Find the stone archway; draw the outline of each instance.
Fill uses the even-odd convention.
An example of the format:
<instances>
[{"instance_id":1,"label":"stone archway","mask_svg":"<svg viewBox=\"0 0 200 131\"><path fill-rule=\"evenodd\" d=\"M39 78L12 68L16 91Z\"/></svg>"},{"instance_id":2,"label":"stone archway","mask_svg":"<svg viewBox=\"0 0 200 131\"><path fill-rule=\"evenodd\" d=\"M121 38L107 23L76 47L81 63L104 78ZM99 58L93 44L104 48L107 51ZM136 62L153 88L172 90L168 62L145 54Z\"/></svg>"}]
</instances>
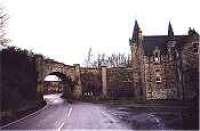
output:
<instances>
[{"instance_id":1,"label":"stone archway","mask_svg":"<svg viewBox=\"0 0 200 131\"><path fill-rule=\"evenodd\" d=\"M75 87L70 90L71 94L67 94L67 91L64 92L68 95L64 95L66 96L69 95L76 99L79 99L82 95L82 89L80 77L80 65L78 64L74 64L73 66L69 65L65 65L65 64L54 61L53 60L45 59L41 57L37 57L35 61L36 65L37 73L38 71L37 80L37 92L40 97L43 94L44 78L50 74L53 74L58 76L64 79L65 85L69 84L68 87ZM64 88L66 89L70 89L70 88Z\"/></svg>"}]
</instances>

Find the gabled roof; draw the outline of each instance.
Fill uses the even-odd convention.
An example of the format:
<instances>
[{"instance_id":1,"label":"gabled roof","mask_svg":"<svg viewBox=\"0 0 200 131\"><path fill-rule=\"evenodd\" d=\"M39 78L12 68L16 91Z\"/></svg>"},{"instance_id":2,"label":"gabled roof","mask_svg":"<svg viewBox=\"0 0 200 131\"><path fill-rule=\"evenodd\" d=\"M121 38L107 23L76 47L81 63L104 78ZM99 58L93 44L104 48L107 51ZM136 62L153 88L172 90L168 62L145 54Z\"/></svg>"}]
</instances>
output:
<instances>
[{"instance_id":1,"label":"gabled roof","mask_svg":"<svg viewBox=\"0 0 200 131\"><path fill-rule=\"evenodd\" d=\"M167 49L166 46L167 48L166 44L168 39L167 35L165 36L144 36L143 39L143 43L144 53L146 56L150 56L152 55L155 48L158 47L161 51L161 52L165 53L163 52Z\"/></svg>"},{"instance_id":2,"label":"gabled roof","mask_svg":"<svg viewBox=\"0 0 200 131\"><path fill-rule=\"evenodd\" d=\"M169 39L168 35L157 35L153 36L144 36L143 38L143 42L144 54L145 56L149 56L153 55L153 52L156 47L157 47L161 50L161 54L166 54L167 52L167 43ZM190 36L186 35L177 35L176 37L175 35L176 47L179 48L180 48L184 46L184 43L186 43L194 41L194 38Z\"/></svg>"}]
</instances>

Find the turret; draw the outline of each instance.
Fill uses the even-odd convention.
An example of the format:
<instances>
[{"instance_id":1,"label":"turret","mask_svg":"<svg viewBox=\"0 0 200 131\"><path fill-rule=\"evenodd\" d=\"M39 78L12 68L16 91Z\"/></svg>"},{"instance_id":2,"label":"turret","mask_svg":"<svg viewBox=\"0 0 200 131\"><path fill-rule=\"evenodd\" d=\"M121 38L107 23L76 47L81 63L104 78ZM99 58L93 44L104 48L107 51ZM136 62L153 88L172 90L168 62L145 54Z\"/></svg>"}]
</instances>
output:
<instances>
[{"instance_id":1,"label":"turret","mask_svg":"<svg viewBox=\"0 0 200 131\"><path fill-rule=\"evenodd\" d=\"M131 55L131 59L133 71L133 86L135 90L134 91L134 95L139 97L142 98L145 92L144 85L145 87L144 80L144 62L143 55L144 57L143 42L142 44L143 40L142 32L139 26L137 21L135 21L135 25L133 31L132 38L130 40Z\"/></svg>"},{"instance_id":2,"label":"turret","mask_svg":"<svg viewBox=\"0 0 200 131\"><path fill-rule=\"evenodd\" d=\"M175 38L172 26L170 22L169 21L168 30L168 47L175 47L176 41L175 43Z\"/></svg>"},{"instance_id":3,"label":"turret","mask_svg":"<svg viewBox=\"0 0 200 131\"><path fill-rule=\"evenodd\" d=\"M141 39L142 41L142 32L138 24L137 20L135 20L134 30L133 31L132 38L130 40L130 45L134 43L139 43L140 41Z\"/></svg>"},{"instance_id":4,"label":"turret","mask_svg":"<svg viewBox=\"0 0 200 131\"><path fill-rule=\"evenodd\" d=\"M137 20L135 20L135 23L132 35L132 37L133 38L129 39L130 48L131 52L131 61L133 61L133 56L134 58L133 54L134 55L137 49L142 43L142 38L143 40L142 33L142 32L138 24Z\"/></svg>"},{"instance_id":5,"label":"turret","mask_svg":"<svg viewBox=\"0 0 200 131\"><path fill-rule=\"evenodd\" d=\"M170 61L171 59L172 61L175 56L175 50L176 42L173 30L171 23L169 21L168 30L168 41L167 45L169 57Z\"/></svg>"},{"instance_id":6,"label":"turret","mask_svg":"<svg viewBox=\"0 0 200 131\"><path fill-rule=\"evenodd\" d=\"M168 30L168 40L175 40L173 29L171 23L169 21Z\"/></svg>"}]
</instances>

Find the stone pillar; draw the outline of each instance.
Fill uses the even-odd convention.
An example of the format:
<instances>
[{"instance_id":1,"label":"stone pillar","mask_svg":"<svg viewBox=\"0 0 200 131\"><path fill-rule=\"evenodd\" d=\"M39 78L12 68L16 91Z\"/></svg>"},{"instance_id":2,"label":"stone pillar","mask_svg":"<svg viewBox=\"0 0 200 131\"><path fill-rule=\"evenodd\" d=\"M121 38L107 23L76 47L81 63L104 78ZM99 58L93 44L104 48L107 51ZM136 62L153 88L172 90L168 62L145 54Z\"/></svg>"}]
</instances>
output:
<instances>
[{"instance_id":1,"label":"stone pillar","mask_svg":"<svg viewBox=\"0 0 200 131\"><path fill-rule=\"evenodd\" d=\"M42 99L43 91L43 82L44 68L44 60L42 56L38 55L39 56L35 56L35 66L37 67L35 67L38 73L37 80L37 88L36 86L37 90L37 94L40 99Z\"/></svg>"},{"instance_id":2,"label":"stone pillar","mask_svg":"<svg viewBox=\"0 0 200 131\"><path fill-rule=\"evenodd\" d=\"M102 66L102 88L103 96L106 97L107 95L107 79L106 70L107 72L106 66Z\"/></svg>"},{"instance_id":3,"label":"stone pillar","mask_svg":"<svg viewBox=\"0 0 200 131\"><path fill-rule=\"evenodd\" d=\"M74 68L75 68L74 72L75 84L76 82L73 92L74 97L78 99L79 98L82 96L82 89L80 77L80 65L78 64L74 64Z\"/></svg>"}]
</instances>

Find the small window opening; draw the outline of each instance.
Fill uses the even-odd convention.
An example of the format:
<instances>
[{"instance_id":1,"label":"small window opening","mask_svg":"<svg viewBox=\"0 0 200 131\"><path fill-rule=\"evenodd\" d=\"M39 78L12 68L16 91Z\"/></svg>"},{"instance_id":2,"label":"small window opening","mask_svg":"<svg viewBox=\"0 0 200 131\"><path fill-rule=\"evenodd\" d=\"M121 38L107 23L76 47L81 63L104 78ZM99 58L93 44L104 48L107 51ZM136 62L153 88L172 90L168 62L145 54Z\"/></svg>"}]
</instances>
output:
<instances>
[{"instance_id":1,"label":"small window opening","mask_svg":"<svg viewBox=\"0 0 200 131\"><path fill-rule=\"evenodd\" d=\"M198 44L199 43L193 43L193 52L196 52L194 53L198 52L198 47L199 49Z\"/></svg>"},{"instance_id":2,"label":"small window opening","mask_svg":"<svg viewBox=\"0 0 200 131\"><path fill-rule=\"evenodd\" d=\"M161 70L158 69L156 69L155 72L157 73Z\"/></svg>"},{"instance_id":3,"label":"small window opening","mask_svg":"<svg viewBox=\"0 0 200 131\"><path fill-rule=\"evenodd\" d=\"M159 63L160 61L160 55L159 48L157 46L154 52L154 59L155 63Z\"/></svg>"},{"instance_id":4,"label":"small window opening","mask_svg":"<svg viewBox=\"0 0 200 131\"><path fill-rule=\"evenodd\" d=\"M156 78L156 83L161 83L161 78L162 77L158 76Z\"/></svg>"}]
</instances>

